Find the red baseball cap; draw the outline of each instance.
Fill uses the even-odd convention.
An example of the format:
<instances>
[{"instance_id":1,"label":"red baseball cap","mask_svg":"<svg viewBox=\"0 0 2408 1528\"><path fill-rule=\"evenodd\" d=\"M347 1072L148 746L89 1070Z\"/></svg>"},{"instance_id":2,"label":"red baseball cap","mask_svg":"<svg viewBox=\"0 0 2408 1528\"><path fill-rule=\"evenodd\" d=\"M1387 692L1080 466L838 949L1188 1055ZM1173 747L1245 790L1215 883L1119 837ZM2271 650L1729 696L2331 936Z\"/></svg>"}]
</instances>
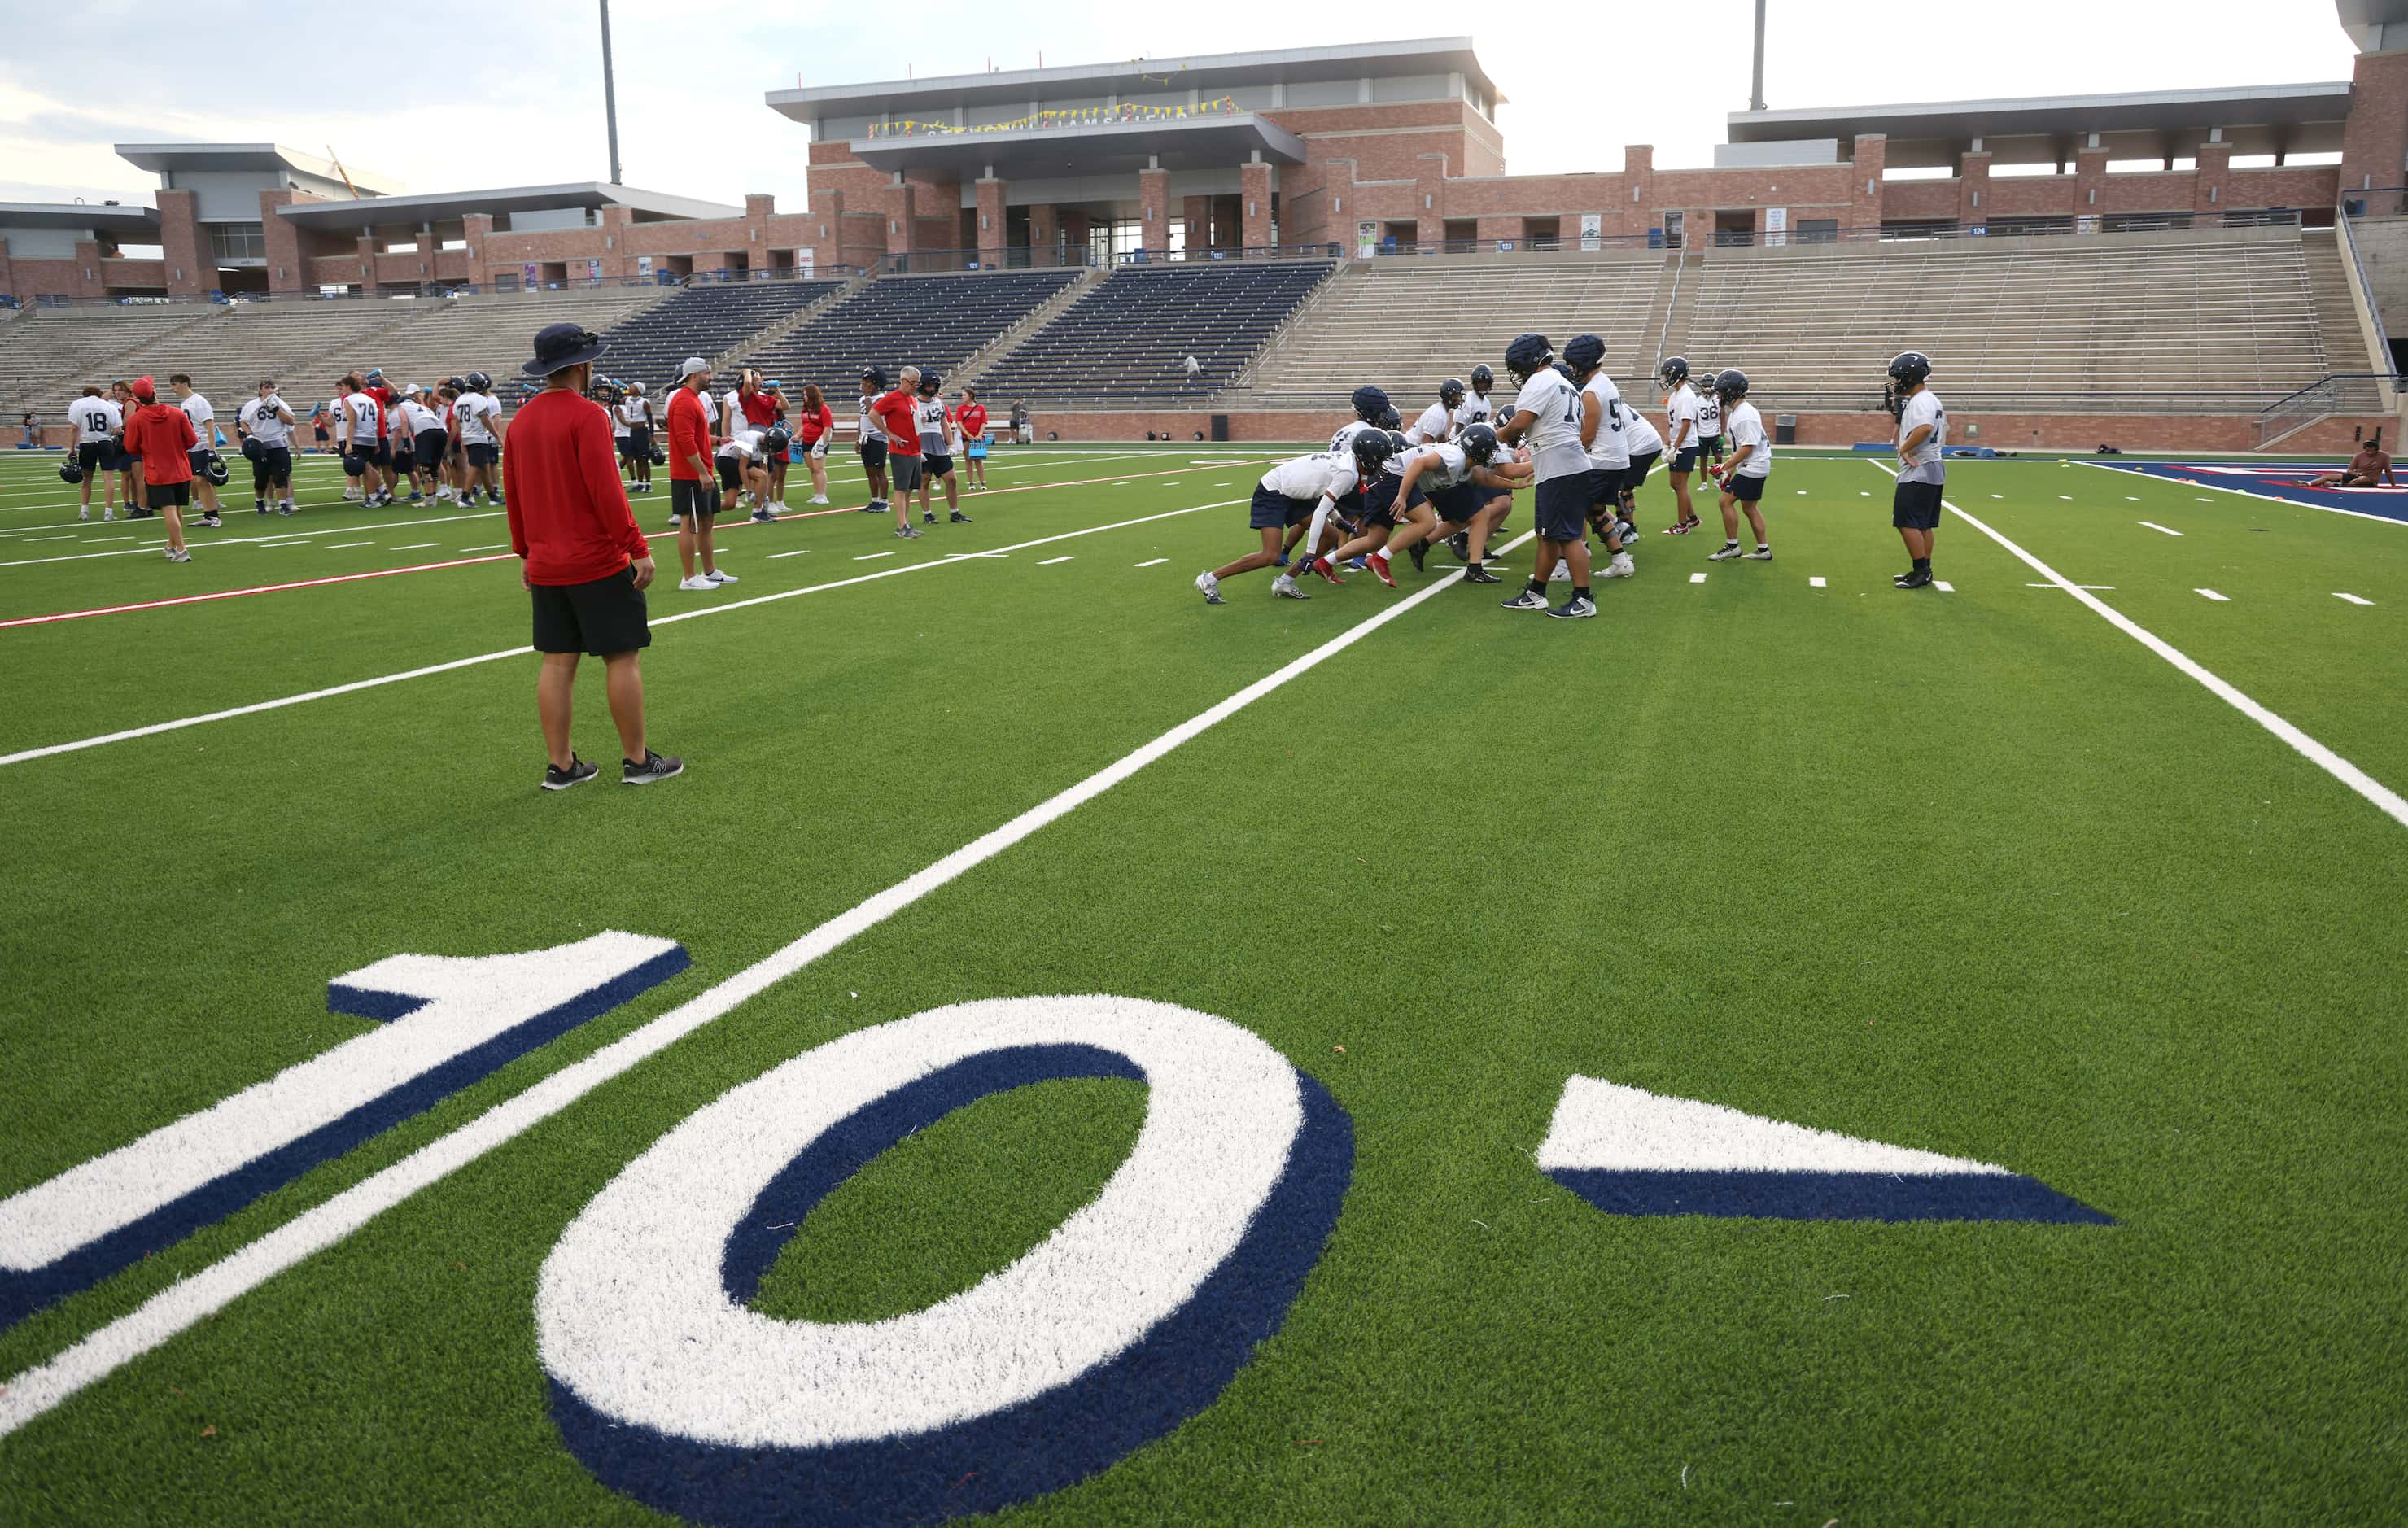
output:
<instances>
[{"instance_id":1,"label":"red baseball cap","mask_svg":"<svg viewBox=\"0 0 2408 1528\"><path fill-rule=\"evenodd\" d=\"M152 378L146 376L134 379L130 390L135 397L146 403L155 401L155 386Z\"/></svg>"}]
</instances>

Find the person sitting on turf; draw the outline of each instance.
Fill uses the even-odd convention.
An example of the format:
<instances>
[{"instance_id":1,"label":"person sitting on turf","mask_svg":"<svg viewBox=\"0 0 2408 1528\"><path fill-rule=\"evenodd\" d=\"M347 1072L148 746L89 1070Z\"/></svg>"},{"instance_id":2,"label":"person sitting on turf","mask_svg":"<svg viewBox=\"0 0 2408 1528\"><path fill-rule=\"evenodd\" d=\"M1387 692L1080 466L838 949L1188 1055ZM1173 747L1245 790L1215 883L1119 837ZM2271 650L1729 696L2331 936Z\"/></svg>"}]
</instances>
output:
<instances>
[{"instance_id":1,"label":"person sitting on turf","mask_svg":"<svg viewBox=\"0 0 2408 1528\"><path fill-rule=\"evenodd\" d=\"M2390 455L2381 449L2381 436L2379 429L2362 447L2344 470L2321 475L2311 480L2309 487L2371 488L2384 486L2399 487L2392 470Z\"/></svg>"}]
</instances>

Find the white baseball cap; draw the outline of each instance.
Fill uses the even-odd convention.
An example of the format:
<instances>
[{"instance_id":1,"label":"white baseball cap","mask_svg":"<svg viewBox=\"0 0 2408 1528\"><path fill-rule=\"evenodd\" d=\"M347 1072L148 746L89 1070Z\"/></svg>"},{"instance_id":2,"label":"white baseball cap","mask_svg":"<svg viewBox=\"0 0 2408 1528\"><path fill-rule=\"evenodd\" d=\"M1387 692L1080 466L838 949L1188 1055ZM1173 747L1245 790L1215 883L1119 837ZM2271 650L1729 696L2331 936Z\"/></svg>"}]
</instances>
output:
<instances>
[{"instance_id":1,"label":"white baseball cap","mask_svg":"<svg viewBox=\"0 0 2408 1528\"><path fill-rule=\"evenodd\" d=\"M700 356L691 356L682 363L679 374L680 380L697 374L711 371L710 363L705 358Z\"/></svg>"}]
</instances>

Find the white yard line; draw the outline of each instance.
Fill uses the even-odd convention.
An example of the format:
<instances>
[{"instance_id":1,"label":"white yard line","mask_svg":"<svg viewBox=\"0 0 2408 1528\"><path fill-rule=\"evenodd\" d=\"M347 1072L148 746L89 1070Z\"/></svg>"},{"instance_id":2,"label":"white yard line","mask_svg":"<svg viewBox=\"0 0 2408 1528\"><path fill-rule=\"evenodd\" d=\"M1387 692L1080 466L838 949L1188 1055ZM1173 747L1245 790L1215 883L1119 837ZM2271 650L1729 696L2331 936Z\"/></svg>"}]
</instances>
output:
<instances>
[{"instance_id":1,"label":"white yard line","mask_svg":"<svg viewBox=\"0 0 2408 1528\"><path fill-rule=\"evenodd\" d=\"M795 550L769 554L765 560L776 560L808 554L811 549L801 549Z\"/></svg>"},{"instance_id":2,"label":"white yard line","mask_svg":"<svg viewBox=\"0 0 2408 1528\"><path fill-rule=\"evenodd\" d=\"M2034 556L1954 503L1943 499L1944 507L2042 576L2317 765L2403 827L2408 827L2408 801L2295 726Z\"/></svg>"},{"instance_id":3,"label":"white yard line","mask_svg":"<svg viewBox=\"0 0 2408 1528\"><path fill-rule=\"evenodd\" d=\"M367 547L376 545L371 541L359 541L337 544L329 544L322 550L345 550L361 547Z\"/></svg>"},{"instance_id":4,"label":"white yard line","mask_svg":"<svg viewBox=\"0 0 2408 1528\"><path fill-rule=\"evenodd\" d=\"M1708 575L1702 571L1690 574L1689 582L1693 584L1701 584L1707 581Z\"/></svg>"},{"instance_id":5,"label":"white yard line","mask_svg":"<svg viewBox=\"0 0 2408 1528\"><path fill-rule=\"evenodd\" d=\"M387 549L394 550L422 550L437 547L441 543L430 542L426 543L405 544Z\"/></svg>"},{"instance_id":6,"label":"white yard line","mask_svg":"<svg viewBox=\"0 0 2408 1528\"><path fill-rule=\"evenodd\" d=\"M524 655L533 650L521 646L185 718L0 755L0 767L311 702ZM993 552L959 554L729 602L650 621L654 628L798 597L993 556ZM1009 552L1232 506L1243 500L1211 502L1039 537L1000 549Z\"/></svg>"},{"instance_id":7,"label":"white yard line","mask_svg":"<svg viewBox=\"0 0 2408 1528\"><path fill-rule=\"evenodd\" d=\"M856 556L852 560L860 561L877 560L894 555L893 550L888 550Z\"/></svg>"},{"instance_id":8,"label":"white yard line","mask_svg":"<svg viewBox=\"0 0 2408 1528\"><path fill-rule=\"evenodd\" d=\"M2334 597L2356 606L2372 607L2375 602L2349 593L2334 592Z\"/></svg>"},{"instance_id":9,"label":"white yard line","mask_svg":"<svg viewBox=\"0 0 2408 1528\"><path fill-rule=\"evenodd\" d=\"M1821 577L1810 577L1809 581L1810 587L1818 589L1827 587L1827 580Z\"/></svg>"},{"instance_id":10,"label":"white yard line","mask_svg":"<svg viewBox=\"0 0 2408 1528\"><path fill-rule=\"evenodd\" d=\"M1042 560L1035 565L1040 566L1052 565L1074 560L1074 555L1065 555L1058 557Z\"/></svg>"},{"instance_id":11,"label":"white yard line","mask_svg":"<svg viewBox=\"0 0 2408 1528\"><path fill-rule=\"evenodd\" d=\"M2212 589L2199 588L2193 591L2212 602L2225 603L2229 601L2229 597Z\"/></svg>"},{"instance_id":12,"label":"white yard line","mask_svg":"<svg viewBox=\"0 0 2408 1528\"><path fill-rule=\"evenodd\" d=\"M2141 525L2172 536L2181 537L2184 533L2155 522L2143 521L2137 522Z\"/></svg>"},{"instance_id":13,"label":"white yard line","mask_svg":"<svg viewBox=\"0 0 2408 1528\"><path fill-rule=\"evenodd\" d=\"M0 1436L6 1436L301 1262L335 1245L384 1212L573 1105L582 1097L1022 841L1459 582L1460 569L1374 614L1089 776L859 904L592 1054L560 1070L200 1271L179 1280L55 1356L0 1383ZM1529 539L1527 533L1499 550L1510 550Z\"/></svg>"},{"instance_id":14,"label":"white yard line","mask_svg":"<svg viewBox=\"0 0 2408 1528\"><path fill-rule=\"evenodd\" d=\"M1153 559L1134 565L1139 568L1142 568L1159 565L1168 562L1168 557Z\"/></svg>"}]
</instances>

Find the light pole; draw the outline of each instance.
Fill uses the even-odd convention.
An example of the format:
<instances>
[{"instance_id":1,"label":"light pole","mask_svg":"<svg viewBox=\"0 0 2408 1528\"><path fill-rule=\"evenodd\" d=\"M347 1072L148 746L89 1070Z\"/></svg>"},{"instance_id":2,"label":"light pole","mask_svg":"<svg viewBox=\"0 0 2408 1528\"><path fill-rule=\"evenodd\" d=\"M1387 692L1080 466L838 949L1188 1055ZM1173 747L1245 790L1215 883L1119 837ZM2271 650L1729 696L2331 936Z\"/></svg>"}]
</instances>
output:
<instances>
[{"instance_id":1,"label":"light pole","mask_svg":"<svg viewBox=\"0 0 2408 1528\"><path fill-rule=\"evenodd\" d=\"M609 17L609 0L599 0L602 50L609 146L609 181L615 185L621 182L621 167L617 129ZM1758 92L1760 95L1762 0L1758 0Z\"/></svg>"}]
</instances>

